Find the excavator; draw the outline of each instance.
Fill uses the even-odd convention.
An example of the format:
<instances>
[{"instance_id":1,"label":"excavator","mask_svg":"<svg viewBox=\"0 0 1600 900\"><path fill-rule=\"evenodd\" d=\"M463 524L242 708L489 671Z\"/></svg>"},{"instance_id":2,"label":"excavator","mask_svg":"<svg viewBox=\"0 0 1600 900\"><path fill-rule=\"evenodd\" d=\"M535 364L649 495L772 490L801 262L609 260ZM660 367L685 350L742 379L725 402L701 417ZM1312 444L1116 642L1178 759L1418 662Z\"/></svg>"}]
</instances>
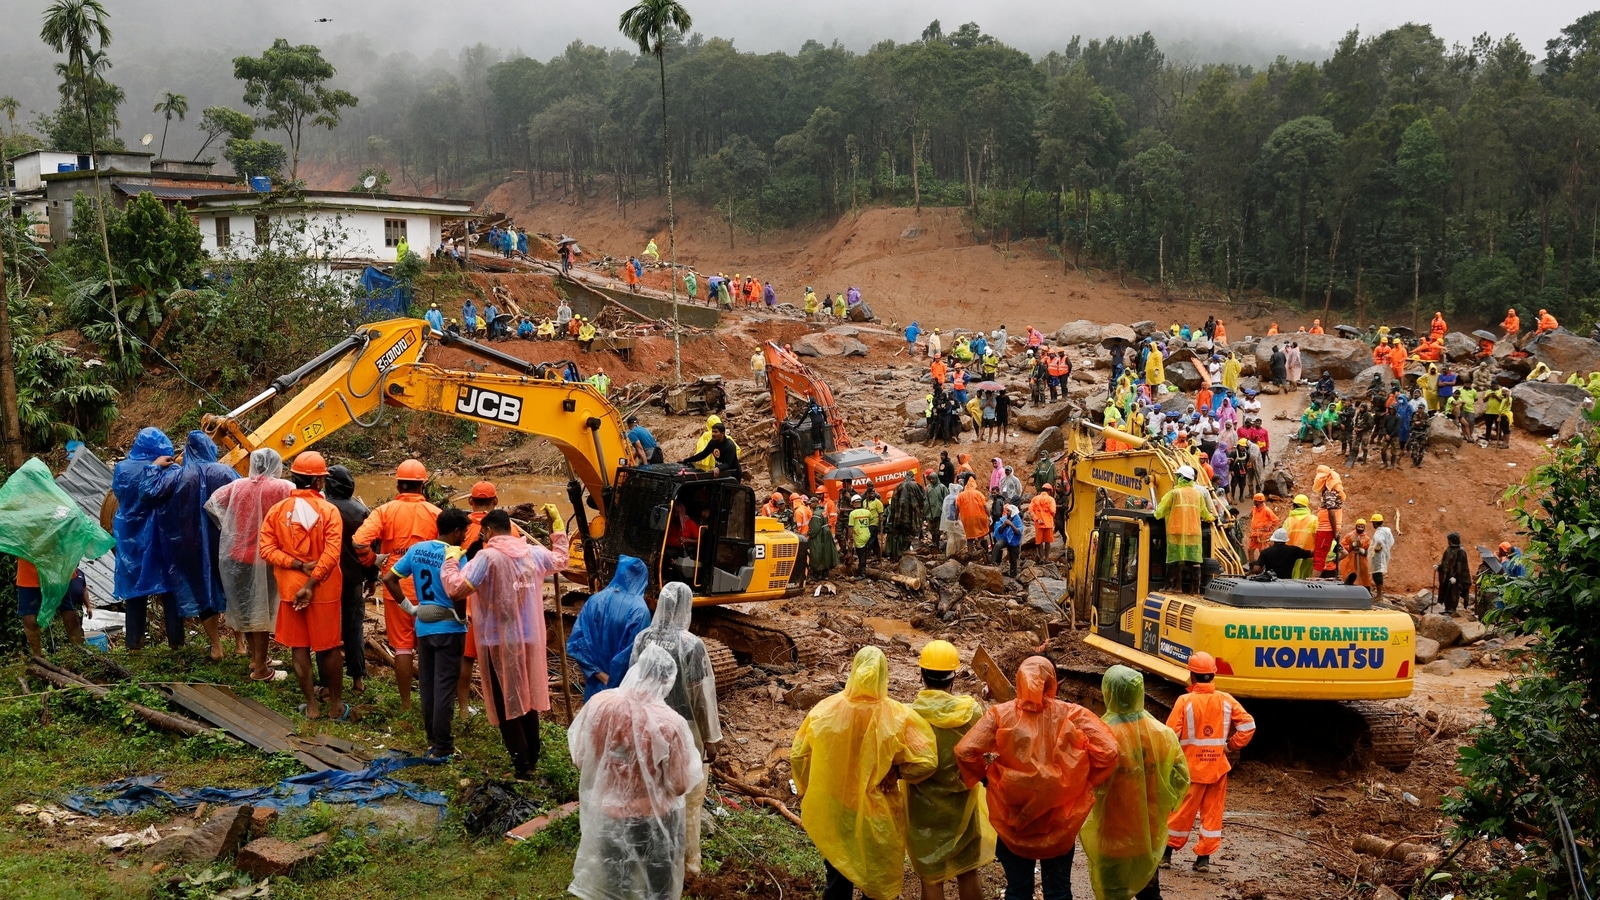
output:
<instances>
[{"instance_id":1,"label":"excavator","mask_svg":"<svg viewBox=\"0 0 1600 900\"><path fill-rule=\"evenodd\" d=\"M695 590L696 628L711 649L719 684L726 686L738 669L733 652L767 664L811 663L821 656L820 638L807 634L791 635L771 619L723 608L727 604L768 601L799 594L806 580L800 538L773 519L758 515L753 490L733 477L720 477L676 464L635 465L624 434L622 414L588 382L565 379L577 371L569 363L532 363L455 334L436 334L424 320L403 318L367 324L304 365L272 381L264 391L224 415L204 417L202 427L225 453L221 461L244 472L251 451L269 446L287 459L347 426L374 427L387 406L444 415L542 436L562 453L572 476L567 489L573 508L572 571L592 592L608 582L623 554L644 560L652 572L652 591L668 581L684 581ZM455 370L422 361L429 343L456 349L511 370L516 374ZM284 402L254 429L247 429L242 419L275 398Z\"/></svg>"},{"instance_id":2,"label":"excavator","mask_svg":"<svg viewBox=\"0 0 1600 900\"><path fill-rule=\"evenodd\" d=\"M837 470L855 468L861 473L849 479L851 493L858 493L871 484L887 499L909 471L921 482L920 460L888 444L855 447L851 442L827 384L816 371L803 363L796 354L769 340L763 348L773 416L777 423L777 436L771 456L771 478L774 485L791 484L807 495L825 494L837 502L845 480L824 477Z\"/></svg>"},{"instance_id":3,"label":"excavator","mask_svg":"<svg viewBox=\"0 0 1600 900\"><path fill-rule=\"evenodd\" d=\"M1076 612L1086 612L1090 623L1085 644L1177 686L1187 685L1189 654L1205 650L1217 659L1216 687L1244 700L1287 701L1298 731L1312 724L1335 729L1329 739L1347 743L1372 763L1399 770L1412 762L1416 736L1402 715L1377 700L1409 697L1413 684L1415 625L1406 613L1375 608L1367 588L1313 580L1278 580L1247 577L1241 554L1224 528L1233 511L1211 485L1204 469L1183 451L1074 418L1065 425L1065 537L1068 592ZM1153 512L1185 463L1193 466L1218 518L1203 533L1202 592L1181 592L1177 566L1165 563L1165 528ZM1110 452L1095 449L1098 435L1129 449Z\"/></svg>"}]
</instances>

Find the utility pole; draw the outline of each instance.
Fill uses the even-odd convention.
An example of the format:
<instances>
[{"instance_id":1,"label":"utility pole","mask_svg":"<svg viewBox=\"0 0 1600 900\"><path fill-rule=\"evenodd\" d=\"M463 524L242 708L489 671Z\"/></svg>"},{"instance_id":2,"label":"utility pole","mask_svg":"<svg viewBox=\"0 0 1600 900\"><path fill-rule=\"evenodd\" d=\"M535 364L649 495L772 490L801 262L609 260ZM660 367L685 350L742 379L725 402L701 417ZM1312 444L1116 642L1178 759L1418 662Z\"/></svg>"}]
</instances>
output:
<instances>
[{"instance_id":1,"label":"utility pole","mask_svg":"<svg viewBox=\"0 0 1600 900\"><path fill-rule=\"evenodd\" d=\"M0 420L0 443L3 447L3 458L8 471L15 472L25 463L25 457L21 434L9 308L9 298L5 265L5 241L11 232L10 214L11 210L10 195L8 190L5 210L0 216L0 266Z\"/></svg>"}]
</instances>

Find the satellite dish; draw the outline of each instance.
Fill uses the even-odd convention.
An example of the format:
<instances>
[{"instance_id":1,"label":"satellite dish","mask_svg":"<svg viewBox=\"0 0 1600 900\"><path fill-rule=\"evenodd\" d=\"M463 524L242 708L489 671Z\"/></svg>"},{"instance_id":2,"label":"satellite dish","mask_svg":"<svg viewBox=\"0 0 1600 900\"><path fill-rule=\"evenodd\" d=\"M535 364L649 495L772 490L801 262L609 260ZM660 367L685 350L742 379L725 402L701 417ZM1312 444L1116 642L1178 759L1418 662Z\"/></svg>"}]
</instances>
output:
<instances>
[{"instance_id":1,"label":"satellite dish","mask_svg":"<svg viewBox=\"0 0 1600 900\"><path fill-rule=\"evenodd\" d=\"M153 140L153 134L147 134L140 139L141 145L148 146Z\"/></svg>"},{"instance_id":2,"label":"satellite dish","mask_svg":"<svg viewBox=\"0 0 1600 900\"><path fill-rule=\"evenodd\" d=\"M376 175L368 175L362 182L363 187L369 190L373 188L377 181Z\"/></svg>"}]
</instances>

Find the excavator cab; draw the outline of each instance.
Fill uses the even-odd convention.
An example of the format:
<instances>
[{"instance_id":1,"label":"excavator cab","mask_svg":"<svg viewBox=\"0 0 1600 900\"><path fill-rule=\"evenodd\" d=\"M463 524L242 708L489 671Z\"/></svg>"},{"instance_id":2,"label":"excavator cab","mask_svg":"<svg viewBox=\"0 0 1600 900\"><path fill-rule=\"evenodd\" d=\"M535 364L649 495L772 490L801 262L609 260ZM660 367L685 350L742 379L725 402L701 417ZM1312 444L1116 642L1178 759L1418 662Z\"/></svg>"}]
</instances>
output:
<instances>
[{"instance_id":1,"label":"excavator cab","mask_svg":"<svg viewBox=\"0 0 1600 900\"><path fill-rule=\"evenodd\" d=\"M1094 592L1099 635L1130 647L1147 647L1146 652L1154 652L1158 637L1149 619L1141 629L1140 607L1152 591L1160 591L1177 582L1178 572L1166 564L1165 523L1144 510L1114 510L1102 514L1095 536ZM1208 560L1206 567L1207 581L1214 573L1216 562L1209 562L1212 550L1212 529L1206 528L1202 534L1202 558Z\"/></svg>"},{"instance_id":2,"label":"excavator cab","mask_svg":"<svg viewBox=\"0 0 1600 900\"><path fill-rule=\"evenodd\" d=\"M599 556L607 568L613 568L619 555L628 555L647 561L656 588L670 580L690 584L697 596L738 595L750 591L759 555L756 538L754 490L735 479L684 470L678 465L653 465L619 470L611 501L610 525L599 541Z\"/></svg>"}]
</instances>

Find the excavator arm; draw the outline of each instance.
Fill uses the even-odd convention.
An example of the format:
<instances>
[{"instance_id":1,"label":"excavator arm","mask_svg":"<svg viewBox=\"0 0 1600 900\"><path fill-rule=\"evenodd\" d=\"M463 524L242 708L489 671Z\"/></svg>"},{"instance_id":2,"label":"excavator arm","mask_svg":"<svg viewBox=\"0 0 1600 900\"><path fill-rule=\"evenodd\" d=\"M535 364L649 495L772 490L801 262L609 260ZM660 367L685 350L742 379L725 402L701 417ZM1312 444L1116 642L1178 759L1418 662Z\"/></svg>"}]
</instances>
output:
<instances>
[{"instance_id":1,"label":"excavator arm","mask_svg":"<svg viewBox=\"0 0 1600 900\"><path fill-rule=\"evenodd\" d=\"M832 431L835 447L852 446L830 390L824 380L813 370L800 361L797 355L770 341L763 348L773 414L778 424L786 420L789 394L814 402L823 410L826 422Z\"/></svg>"}]
</instances>

